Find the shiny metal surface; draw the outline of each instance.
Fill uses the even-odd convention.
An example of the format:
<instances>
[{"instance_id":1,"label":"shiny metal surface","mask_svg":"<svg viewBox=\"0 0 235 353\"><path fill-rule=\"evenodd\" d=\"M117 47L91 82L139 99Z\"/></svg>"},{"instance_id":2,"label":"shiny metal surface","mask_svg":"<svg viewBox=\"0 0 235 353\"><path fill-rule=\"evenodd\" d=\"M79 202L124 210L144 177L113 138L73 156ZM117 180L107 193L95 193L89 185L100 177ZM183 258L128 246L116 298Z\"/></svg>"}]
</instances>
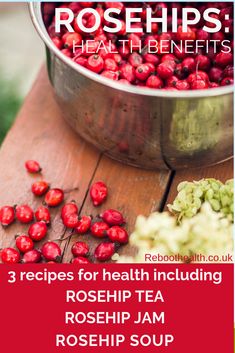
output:
<instances>
[{"instance_id":1,"label":"shiny metal surface","mask_svg":"<svg viewBox=\"0 0 235 353\"><path fill-rule=\"evenodd\" d=\"M147 89L133 86L123 85L95 74L73 62L59 51L50 40L43 22L40 3L30 3L30 10L32 19L37 30L46 45L48 69L50 79L55 91L56 99L62 110L65 118L78 134L112 158L135 166L152 169L175 169L206 166L220 162L231 157L233 153L233 87L230 86L200 91L170 91Z\"/></svg>"}]
</instances>

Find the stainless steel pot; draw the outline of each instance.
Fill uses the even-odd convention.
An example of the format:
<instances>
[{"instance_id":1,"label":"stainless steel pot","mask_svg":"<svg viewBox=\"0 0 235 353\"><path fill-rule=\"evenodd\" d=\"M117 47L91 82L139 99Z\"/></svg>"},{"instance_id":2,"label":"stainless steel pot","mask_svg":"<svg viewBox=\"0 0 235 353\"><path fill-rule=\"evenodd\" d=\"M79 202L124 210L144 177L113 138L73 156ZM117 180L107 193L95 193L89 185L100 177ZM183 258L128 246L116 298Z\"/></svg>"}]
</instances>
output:
<instances>
[{"instance_id":1,"label":"stainless steel pot","mask_svg":"<svg viewBox=\"0 0 235 353\"><path fill-rule=\"evenodd\" d=\"M43 20L41 3L30 3L30 10L33 22L46 47L49 78L54 88L56 99L62 110L64 117L79 135L112 158L131 165L152 169L176 169L192 167L200 167L218 163L231 157L233 152L233 87L229 86L214 89L194 91L172 91L157 90L125 85L102 77L78 65L61 53L54 45L50 39Z\"/></svg>"}]
</instances>

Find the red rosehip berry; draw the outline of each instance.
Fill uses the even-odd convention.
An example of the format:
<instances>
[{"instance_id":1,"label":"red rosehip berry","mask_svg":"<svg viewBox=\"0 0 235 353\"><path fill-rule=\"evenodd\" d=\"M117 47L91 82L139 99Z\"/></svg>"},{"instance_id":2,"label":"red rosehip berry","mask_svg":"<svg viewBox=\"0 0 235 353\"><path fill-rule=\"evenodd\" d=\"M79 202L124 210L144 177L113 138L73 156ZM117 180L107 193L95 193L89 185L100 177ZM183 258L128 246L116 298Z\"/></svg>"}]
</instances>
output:
<instances>
[{"instance_id":1,"label":"red rosehip berry","mask_svg":"<svg viewBox=\"0 0 235 353\"><path fill-rule=\"evenodd\" d=\"M179 80L177 76L174 76L170 77L170 78L166 80L166 83L168 87L175 87L176 84Z\"/></svg>"},{"instance_id":2,"label":"red rosehip berry","mask_svg":"<svg viewBox=\"0 0 235 353\"><path fill-rule=\"evenodd\" d=\"M29 227L28 234L33 241L39 241L45 238L47 234L47 227L45 223L43 222L37 222L33 224Z\"/></svg>"},{"instance_id":3,"label":"red rosehip berry","mask_svg":"<svg viewBox=\"0 0 235 353\"><path fill-rule=\"evenodd\" d=\"M218 83L219 81L220 83L223 74L223 70L220 68L216 67L212 67L209 72L209 78L210 80Z\"/></svg>"},{"instance_id":4,"label":"red rosehip berry","mask_svg":"<svg viewBox=\"0 0 235 353\"><path fill-rule=\"evenodd\" d=\"M106 233L111 241L116 242L122 244L124 244L128 242L129 237L127 231L119 226L114 226L109 229L108 229Z\"/></svg>"},{"instance_id":5,"label":"red rosehip berry","mask_svg":"<svg viewBox=\"0 0 235 353\"><path fill-rule=\"evenodd\" d=\"M64 43L64 47L68 49L73 49L74 46L82 43L82 37L79 33L75 32L76 33L69 33L69 32L63 35L62 39Z\"/></svg>"},{"instance_id":6,"label":"red rosehip berry","mask_svg":"<svg viewBox=\"0 0 235 353\"><path fill-rule=\"evenodd\" d=\"M103 238L107 236L107 230L109 229L109 225L107 223L103 222L96 222L92 225L91 230L91 234L96 237L99 238Z\"/></svg>"},{"instance_id":7,"label":"red rosehip berry","mask_svg":"<svg viewBox=\"0 0 235 353\"><path fill-rule=\"evenodd\" d=\"M100 181L95 183L91 186L90 193L90 195L93 202L94 206L98 206L102 204L106 199L108 194L108 190L107 187L104 182Z\"/></svg>"},{"instance_id":8,"label":"red rosehip berry","mask_svg":"<svg viewBox=\"0 0 235 353\"><path fill-rule=\"evenodd\" d=\"M143 56L144 59L146 63L150 63L156 66L159 64L160 60L158 56L154 54L150 53L145 53Z\"/></svg>"},{"instance_id":9,"label":"red rosehip berry","mask_svg":"<svg viewBox=\"0 0 235 353\"><path fill-rule=\"evenodd\" d=\"M197 66L199 70L203 70L207 71L210 67L210 60L207 56L203 55L198 55L195 59L196 66Z\"/></svg>"},{"instance_id":10,"label":"red rosehip berry","mask_svg":"<svg viewBox=\"0 0 235 353\"><path fill-rule=\"evenodd\" d=\"M188 80L178 80L175 85L175 88L178 90L189 90L190 88L190 86L188 82L186 81Z\"/></svg>"},{"instance_id":11,"label":"red rosehip berry","mask_svg":"<svg viewBox=\"0 0 235 353\"><path fill-rule=\"evenodd\" d=\"M16 207L16 217L19 222L25 224L27 224L33 221L34 217L34 213L30 206L26 205L21 205Z\"/></svg>"},{"instance_id":12,"label":"red rosehip berry","mask_svg":"<svg viewBox=\"0 0 235 353\"><path fill-rule=\"evenodd\" d=\"M150 74L154 74L155 72L155 68L154 64L150 63L146 63L144 64L148 66L150 70Z\"/></svg>"},{"instance_id":13,"label":"red rosehip berry","mask_svg":"<svg viewBox=\"0 0 235 353\"><path fill-rule=\"evenodd\" d=\"M71 263L74 264L89 264L90 262L87 258L83 257L74 257L76 258L72 259Z\"/></svg>"},{"instance_id":14,"label":"red rosehip berry","mask_svg":"<svg viewBox=\"0 0 235 353\"><path fill-rule=\"evenodd\" d=\"M188 83L191 85L194 81L199 80L204 80L206 82L210 81L209 80L209 78L207 74L208 73L206 73L202 71L197 71L197 72L190 74L187 79Z\"/></svg>"},{"instance_id":15,"label":"red rosehip berry","mask_svg":"<svg viewBox=\"0 0 235 353\"><path fill-rule=\"evenodd\" d=\"M191 88L195 90L201 89L205 89L208 88L208 83L205 81L201 79L196 79L198 80L193 81L191 85Z\"/></svg>"},{"instance_id":16,"label":"red rosehip berry","mask_svg":"<svg viewBox=\"0 0 235 353\"><path fill-rule=\"evenodd\" d=\"M179 62L175 55L171 54L164 54L161 58L161 63L166 62L172 61L173 62L173 66L177 63Z\"/></svg>"},{"instance_id":17,"label":"red rosehip berry","mask_svg":"<svg viewBox=\"0 0 235 353\"><path fill-rule=\"evenodd\" d=\"M219 84L215 82L209 82L209 88L215 88L219 87Z\"/></svg>"},{"instance_id":18,"label":"red rosehip berry","mask_svg":"<svg viewBox=\"0 0 235 353\"><path fill-rule=\"evenodd\" d=\"M132 83L134 82L136 77L135 76L135 70L133 66L131 64L127 63L125 64L123 64L120 69L120 76L122 79L126 79L128 82Z\"/></svg>"},{"instance_id":19,"label":"red rosehip berry","mask_svg":"<svg viewBox=\"0 0 235 353\"><path fill-rule=\"evenodd\" d=\"M174 70L174 74L179 80L180 78L180 80L185 78L185 72L184 72L182 63L178 63L180 64L177 64Z\"/></svg>"},{"instance_id":20,"label":"red rosehip berry","mask_svg":"<svg viewBox=\"0 0 235 353\"><path fill-rule=\"evenodd\" d=\"M112 71L104 70L100 75L103 77L105 77L112 80L117 81L119 76L119 73L114 71Z\"/></svg>"},{"instance_id":21,"label":"red rosehip berry","mask_svg":"<svg viewBox=\"0 0 235 353\"><path fill-rule=\"evenodd\" d=\"M104 61L102 57L97 54L96 54L89 56L87 63L87 68L92 71L96 73L100 73L103 70L104 66Z\"/></svg>"},{"instance_id":22,"label":"red rosehip berry","mask_svg":"<svg viewBox=\"0 0 235 353\"><path fill-rule=\"evenodd\" d=\"M62 54L69 58L73 58L71 57L73 56L71 50L66 48L67 49L63 49L62 48L61 53L64 53Z\"/></svg>"},{"instance_id":23,"label":"red rosehip berry","mask_svg":"<svg viewBox=\"0 0 235 353\"><path fill-rule=\"evenodd\" d=\"M103 262L103 261L107 261L111 259L115 252L115 244L110 242L105 242L100 244L96 247L94 255L97 260Z\"/></svg>"},{"instance_id":24,"label":"red rosehip berry","mask_svg":"<svg viewBox=\"0 0 235 353\"><path fill-rule=\"evenodd\" d=\"M196 33L189 27L187 27L187 32L183 32L183 28L184 27L180 26L178 28L177 34L177 38L179 41L182 40L195 40L196 38Z\"/></svg>"},{"instance_id":25,"label":"red rosehip berry","mask_svg":"<svg viewBox=\"0 0 235 353\"><path fill-rule=\"evenodd\" d=\"M77 206L75 202L70 202L68 203L67 203L62 207L61 214L62 219L66 217L66 216L71 214L78 213L78 211L79 211Z\"/></svg>"},{"instance_id":26,"label":"red rosehip berry","mask_svg":"<svg viewBox=\"0 0 235 353\"><path fill-rule=\"evenodd\" d=\"M38 162L33 160L29 160L25 162L25 166L28 172L31 173L40 173L42 169L41 168Z\"/></svg>"},{"instance_id":27,"label":"red rosehip berry","mask_svg":"<svg viewBox=\"0 0 235 353\"><path fill-rule=\"evenodd\" d=\"M51 216L49 211L47 207L43 206L39 206L36 212L35 213L35 217L38 222L42 221L46 223L48 225L50 224L51 220Z\"/></svg>"},{"instance_id":28,"label":"red rosehip berry","mask_svg":"<svg viewBox=\"0 0 235 353\"><path fill-rule=\"evenodd\" d=\"M158 89L163 88L164 85L162 80L157 76L156 75L153 75L149 76L149 77L146 82L146 86L149 88L153 88Z\"/></svg>"},{"instance_id":29,"label":"red rosehip berry","mask_svg":"<svg viewBox=\"0 0 235 353\"><path fill-rule=\"evenodd\" d=\"M150 67L146 64L142 64L138 66L135 71L136 78L142 81L146 81L146 80L149 76L151 72L151 71Z\"/></svg>"},{"instance_id":30,"label":"red rosehip berry","mask_svg":"<svg viewBox=\"0 0 235 353\"><path fill-rule=\"evenodd\" d=\"M186 74L193 73L191 72L195 71L196 66L194 58L190 57L185 58L182 62L182 71L186 73Z\"/></svg>"},{"instance_id":31,"label":"red rosehip berry","mask_svg":"<svg viewBox=\"0 0 235 353\"><path fill-rule=\"evenodd\" d=\"M234 79L231 77L227 77L223 78L223 79L220 84L221 86L232 85L234 84Z\"/></svg>"},{"instance_id":32,"label":"red rosehip berry","mask_svg":"<svg viewBox=\"0 0 235 353\"><path fill-rule=\"evenodd\" d=\"M104 70L112 71L116 71L118 70L118 66L115 60L111 58L106 58L104 62Z\"/></svg>"},{"instance_id":33,"label":"red rosehip berry","mask_svg":"<svg viewBox=\"0 0 235 353\"><path fill-rule=\"evenodd\" d=\"M174 67L170 64L173 62L167 61L169 62L164 62L159 65L158 64L157 70L157 74L158 74L160 78L165 79L167 79L171 77L172 75L173 77L174 71Z\"/></svg>"},{"instance_id":34,"label":"red rosehip berry","mask_svg":"<svg viewBox=\"0 0 235 353\"><path fill-rule=\"evenodd\" d=\"M63 190L57 188L49 190L45 196L45 202L47 206L52 207L56 207L60 205L63 202L64 198L64 194Z\"/></svg>"},{"instance_id":35,"label":"red rosehip berry","mask_svg":"<svg viewBox=\"0 0 235 353\"><path fill-rule=\"evenodd\" d=\"M112 56L116 63L119 64L122 62L122 58L120 54L118 53L113 53L113 55Z\"/></svg>"},{"instance_id":36,"label":"red rosehip berry","mask_svg":"<svg viewBox=\"0 0 235 353\"><path fill-rule=\"evenodd\" d=\"M88 244L87 244L84 242L76 242L72 247L71 251L75 258L76 257L85 257L87 256L89 252L89 248Z\"/></svg>"},{"instance_id":37,"label":"red rosehip berry","mask_svg":"<svg viewBox=\"0 0 235 353\"><path fill-rule=\"evenodd\" d=\"M157 33L159 29L159 27L157 23L152 23L151 26L151 33Z\"/></svg>"},{"instance_id":38,"label":"red rosehip berry","mask_svg":"<svg viewBox=\"0 0 235 353\"><path fill-rule=\"evenodd\" d=\"M20 255L18 251L13 248L6 248L1 251L1 257L2 263L7 264L14 264L19 263L20 259Z\"/></svg>"},{"instance_id":39,"label":"red rosehip berry","mask_svg":"<svg viewBox=\"0 0 235 353\"><path fill-rule=\"evenodd\" d=\"M104 222L111 226L117 225L121 225L126 222L125 221L122 214L118 211L116 210L111 209L104 211L100 216Z\"/></svg>"},{"instance_id":40,"label":"red rosehip berry","mask_svg":"<svg viewBox=\"0 0 235 353\"><path fill-rule=\"evenodd\" d=\"M216 55L215 60L216 65L220 66L220 67L224 68L228 65L232 64L233 62L233 54L228 52L226 53L221 52Z\"/></svg>"},{"instance_id":41,"label":"red rosehip berry","mask_svg":"<svg viewBox=\"0 0 235 353\"><path fill-rule=\"evenodd\" d=\"M233 79L234 75L234 67L232 65L228 65L228 67L227 65L223 72L223 77L232 77Z\"/></svg>"},{"instance_id":42,"label":"red rosehip berry","mask_svg":"<svg viewBox=\"0 0 235 353\"><path fill-rule=\"evenodd\" d=\"M15 218L15 212L14 207L10 206L3 206L0 210L0 222L2 225L3 227L8 226L14 222Z\"/></svg>"},{"instance_id":43,"label":"red rosehip berry","mask_svg":"<svg viewBox=\"0 0 235 353\"><path fill-rule=\"evenodd\" d=\"M34 248L34 244L31 238L28 236L24 234L20 235L16 238L16 246L19 250L20 252L25 253L33 249Z\"/></svg>"},{"instance_id":44,"label":"red rosehip berry","mask_svg":"<svg viewBox=\"0 0 235 353\"><path fill-rule=\"evenodd\" d=\"M203 80L207 82L209 81L209 77L207 73L204 71L202 71L198 70L196 74L197 76L198 77L199 77Z\"/></svg>"},{"instance_id":45,"label":"red rosehip berry","mask_svg":"<svg viewBox=\"0 0 235 353\"><path fill-rule=\"evenodd\" d=\"M81 56L79 57L75 57L73 60L78 64L84 67L86 67L87 63L87 58Z\"/></svg>"},{"instance_id":46,"label":"red rosehip berry","mask_svg":"<svg viewBox=\"0 0 235 353\"><path fill-rule=\"evenodd\" d=\"M41 261L42 255L41 257L41 252L39 250L35 249L29 251L24 254L21 262L24 264L40 263L39 262Z\"/></svg>"},{"instance_id":47,"label":"red rosehip berry","mask_svg":"<svg viewBox=\"0 0 235 353\"><path fill-rule=\"evenodd\" d=\"M55 38L52 38L52 40L54 44L58 49L62 49L63 47L63 43L61 39L57 37L53 37Z\"/></svg>"},{"instance_id":48,"label":"red rosehip berry","mask_svg":"<svg viewBox=\"0 0 235 353\"><path fill-rule=\"evenodd\" d=\"M71 214L67 214L62 218L64 226L67 228L73 229L77 227L79 223L79 217L77 213L73 213Z\"/></svg>"},{"instance_id":49,"label":"red rosehip berry","mask_svg":"<svg viewBox=\"0 0 235 353\"><path fill-rule=\"evenodd\" d=\"M90 230L91 226L92 218L91 216L82 216L79 220L77 225L74 230L75 232L75 233L79 234L83 234L87 233Z\"/></svg>"},{"instance_id":50,"label":"red rosehip berry","mask_svg":"<svg viewBox=\"0 0 235 353\"><path fill-rule=\"evenodd\" d=\"M139 54L135 52L134 52L129 56L128 60L131 65L136 68L137 67L143 63L143 57Z\"/></svg>"},{"instance_id":51,"label":"red rosehip berry","mask_svg":"<svg viewBox=\"0 0 235 353\"><path fill-rule=\"evenodd\" d=\"M33 182L31 189L32 191L35 196L41 196L45 194L48 190L49 188L49 184L45 181L38 181L34 183Z\"/></svg>"},{"instance_id":52,"label":"red rosehip berry","mask_svg":"<svg viewBox=\"0 0 235 353\"><path fill-rule=\"evenodd\" d=\"M58 244L54 242L50 241L43 244L41 251L44 258L49 261L61 262L61 255L62 253L60 248Z\"/></svg>"}]
</instances>

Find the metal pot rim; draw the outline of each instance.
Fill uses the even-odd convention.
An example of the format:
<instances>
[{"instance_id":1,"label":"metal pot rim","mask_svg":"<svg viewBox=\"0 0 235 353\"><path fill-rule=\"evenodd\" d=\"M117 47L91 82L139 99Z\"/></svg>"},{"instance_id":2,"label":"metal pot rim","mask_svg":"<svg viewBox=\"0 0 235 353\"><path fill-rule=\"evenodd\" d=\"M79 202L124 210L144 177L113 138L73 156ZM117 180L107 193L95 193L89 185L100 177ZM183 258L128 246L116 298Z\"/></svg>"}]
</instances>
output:
<instances>
[{"instance_id":1,"label":"metal pot rim","mask_svg":"<svg viewBox=\"0 0 235 353\"><path fill-rule=\"evenodd\" d=\"M125 85L101 76L79 65L74 62L69 58L62 54L60 50L54 45L49 36L43 21L41 9L41 2L33 2L29 4L30 13L32 21L38 33L46 45L60 60L73 69L79 73L90 79L99 83L106 86L119 91L123 91L130 94L141 95L153 97L174 98L203 98L215 96L219 96L228 94L233 93L234 85L210 89L203 90L183 91L165 91L161 89L156 89L137 87L133 85Z\"/></svg>"}]
</instances>

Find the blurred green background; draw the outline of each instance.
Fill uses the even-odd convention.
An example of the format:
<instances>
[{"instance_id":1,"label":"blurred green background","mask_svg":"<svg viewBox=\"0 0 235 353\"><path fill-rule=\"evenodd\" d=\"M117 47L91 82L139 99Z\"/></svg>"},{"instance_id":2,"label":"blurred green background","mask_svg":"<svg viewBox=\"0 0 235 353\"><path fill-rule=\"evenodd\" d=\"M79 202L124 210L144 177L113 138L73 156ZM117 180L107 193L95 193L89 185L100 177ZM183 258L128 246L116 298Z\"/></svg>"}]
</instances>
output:
<instances>
[{"instance_id":1,"label":"blurred green background","mask_svg":"<svg viewBox=\"0 0 235 353\"><path fill-rule=\"evenodd\" d=\"M0 72L0 85L1 89L0 96L0 144L1 144L16 115L17 111L18 111L22 101L22 98L19 93L15 86L14 81L10 82L2 78Z\"/></svg>"},{"instance_id":2,"label":"blurred green background","mask_svg":"<svg viewBox=\"0 0 235 353\"><path fill-rule=\"evenodd\" d=\"M12 124L17 113L23 101L25 96L28 92L43 61L44 55L44 48L31 22L28 10L27 3L0 3L0 86L0 144L1 144L7 132Z\"/></svg>"}]
</instances>

